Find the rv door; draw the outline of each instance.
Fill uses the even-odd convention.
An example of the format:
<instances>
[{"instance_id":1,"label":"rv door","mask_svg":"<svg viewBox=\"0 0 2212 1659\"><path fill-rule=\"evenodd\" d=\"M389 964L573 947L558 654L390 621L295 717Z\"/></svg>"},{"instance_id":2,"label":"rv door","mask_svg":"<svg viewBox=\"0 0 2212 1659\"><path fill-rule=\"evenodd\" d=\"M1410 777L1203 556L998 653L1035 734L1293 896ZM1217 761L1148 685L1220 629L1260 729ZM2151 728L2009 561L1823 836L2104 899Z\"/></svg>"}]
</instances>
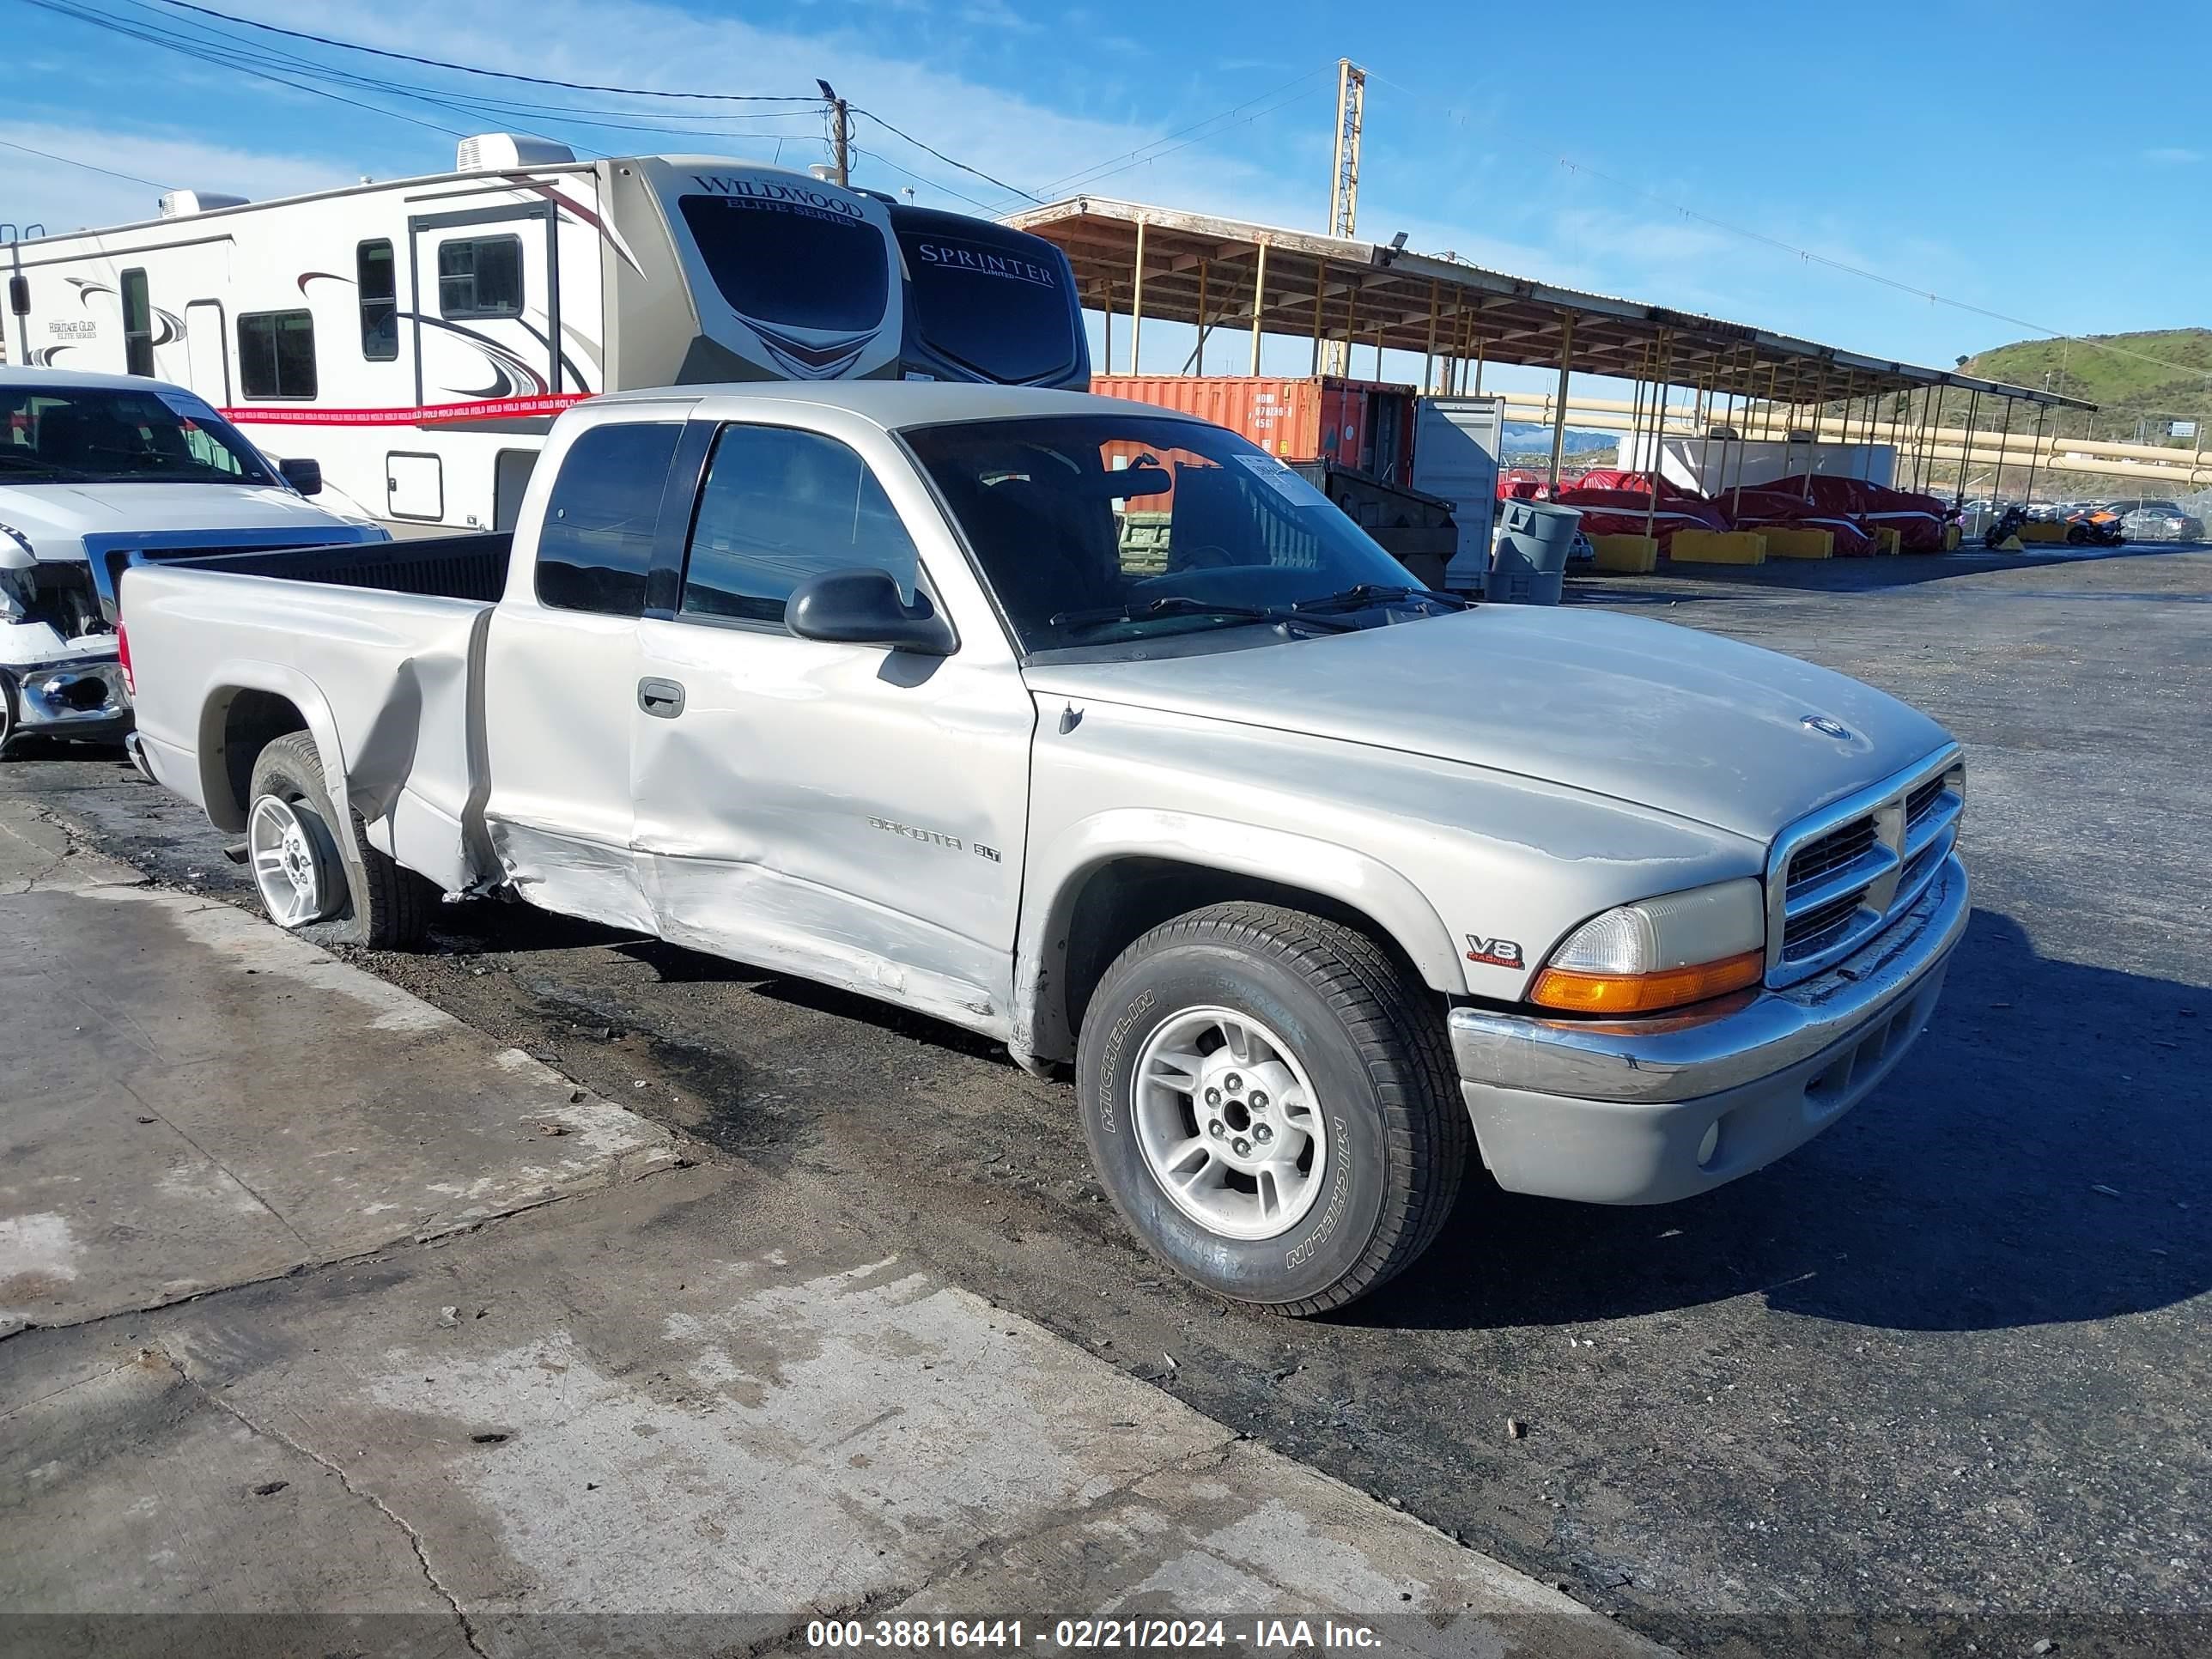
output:
<instances>
[{"instance_id":1,"label":"rv door","mask_svg":"<svg viewBox=\"0 0 2212 1659\"><path fill-rule=\"evenodd\" d=\"M219 301L202 300L188 302L184 312L188 385L192 391L218 410L232 405L223 307Z\"/></svg>"},{"instance_id":2,"label":"rv door","mask_svg":"<svg viewBox=\"0 0 2212 1659\"><path fill-rule=\"evenodd\" d=\"M561 313L556 209L551 202L413 216L410 222L416 404L428 404L532 396L575 389L564 382L560 351Z\"/></svg>"}]
</instances>

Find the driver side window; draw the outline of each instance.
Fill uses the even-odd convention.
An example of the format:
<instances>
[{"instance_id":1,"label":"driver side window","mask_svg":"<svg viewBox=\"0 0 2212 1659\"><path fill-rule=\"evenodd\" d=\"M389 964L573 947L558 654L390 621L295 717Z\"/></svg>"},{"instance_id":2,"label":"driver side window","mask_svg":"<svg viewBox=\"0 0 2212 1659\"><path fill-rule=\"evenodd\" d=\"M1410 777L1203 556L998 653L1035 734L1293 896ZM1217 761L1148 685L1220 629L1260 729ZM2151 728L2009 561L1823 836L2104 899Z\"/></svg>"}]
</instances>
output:
<instances>
[{"instance_id":1,"label":"driver side window","mask_svg":"<svg viewBox=\"0 0 2212 1659\"><path fill-rule=\"evenodd\" d=\"M731 425L722 428L711 457L687 551L679 614L687 617L781 624L791 594L806 580L825 572L860 568L879 568L893 575L907 604L914 603L919 562L916 548L881 486L855 451L818 433L776 427Z\"/></svg>"}]
</instances>

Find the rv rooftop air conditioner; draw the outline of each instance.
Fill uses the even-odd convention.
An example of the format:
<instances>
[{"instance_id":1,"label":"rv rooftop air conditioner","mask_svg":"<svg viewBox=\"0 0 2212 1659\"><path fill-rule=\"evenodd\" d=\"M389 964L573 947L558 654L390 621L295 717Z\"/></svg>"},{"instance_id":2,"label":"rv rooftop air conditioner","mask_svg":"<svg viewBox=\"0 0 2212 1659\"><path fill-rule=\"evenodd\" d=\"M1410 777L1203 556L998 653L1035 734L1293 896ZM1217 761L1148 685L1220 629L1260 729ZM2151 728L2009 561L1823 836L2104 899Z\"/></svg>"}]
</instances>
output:
<instances>
[{"instance_id":1,"label":"rv rooftop air conditioner","mask_svg":"<svg viewBox=\"0 0 2212 1659\"><path fill-rule=\"evenodd\" d=\"M181 189L164 192L158 199L160 214L164 218L179 218L221 209L234 208L248 204L248 198L238 195L204 191Z\"/></svg>"},{"instance_id":2,"label":"rv rooftop air conditioner","mask_svg":"<svg viewBox=\"0 0 2212 1659\"><path fill-rule=\"evenodd\" d=\"M566 145L537 137L505 133L472 135L463 139L458 148L456 170L468 172L571 163L576 159L572 150Z\"/></svg>"}]
</instances>

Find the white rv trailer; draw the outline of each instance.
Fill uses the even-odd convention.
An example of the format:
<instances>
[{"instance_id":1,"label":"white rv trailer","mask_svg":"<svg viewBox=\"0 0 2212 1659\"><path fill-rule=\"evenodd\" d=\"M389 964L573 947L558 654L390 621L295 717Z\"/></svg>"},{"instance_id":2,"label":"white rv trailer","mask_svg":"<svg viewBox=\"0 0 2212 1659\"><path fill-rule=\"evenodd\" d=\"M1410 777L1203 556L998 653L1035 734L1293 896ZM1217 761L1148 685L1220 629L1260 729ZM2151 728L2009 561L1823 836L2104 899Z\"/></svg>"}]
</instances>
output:
<instances>
[{"instance_id":1,"label":"white rv trailer","mask_svg":"<svg viewBox=\"0 0 2212 1659\"><path fill-rule=\"evenodd\" d=\"M682 382L895 377L902 371L902 260L884 202L794 172L714 156L635 156L585 162L544 140L489 134L462 143L455 172L253 204L187 191L169 193L159 220L19 243L0 251L9 291L8 357L21 364L150 375L190 386L273 455L319 461L330 503L397 527L507 528L553 416L587 394Z\"/></svg>"}]
</instances>

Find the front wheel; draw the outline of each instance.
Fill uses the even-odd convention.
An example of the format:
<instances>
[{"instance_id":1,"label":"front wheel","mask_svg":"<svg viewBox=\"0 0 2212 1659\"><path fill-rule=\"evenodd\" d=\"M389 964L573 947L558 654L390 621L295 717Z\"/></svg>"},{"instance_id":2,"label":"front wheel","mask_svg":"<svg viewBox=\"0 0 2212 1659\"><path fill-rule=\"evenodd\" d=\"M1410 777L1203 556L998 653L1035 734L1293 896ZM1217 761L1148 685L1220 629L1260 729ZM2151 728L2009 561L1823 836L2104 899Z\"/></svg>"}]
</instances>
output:
<instances>
[{"instance_id":1,"label":"front wheel","mask_svg":"<svg viewBox=\"0 0 2212 1659\"><path fill-rule=\"evenodd\" d=\"M1079 1094L1091 1160L1115 1204L1146 1245L1186 1276L1222 1297L1297 1315L1328 1311L1380 1287L1428 1248L1452 1207L1466 1166L1468 1122L1453 1084L1442 1023L1425 990L1370 938L1342 924L1279 906L1237 902L1190 912L1142 936L1110 967L1088 1005L1079 1049Z\"/></svg>"}]
</instances>

